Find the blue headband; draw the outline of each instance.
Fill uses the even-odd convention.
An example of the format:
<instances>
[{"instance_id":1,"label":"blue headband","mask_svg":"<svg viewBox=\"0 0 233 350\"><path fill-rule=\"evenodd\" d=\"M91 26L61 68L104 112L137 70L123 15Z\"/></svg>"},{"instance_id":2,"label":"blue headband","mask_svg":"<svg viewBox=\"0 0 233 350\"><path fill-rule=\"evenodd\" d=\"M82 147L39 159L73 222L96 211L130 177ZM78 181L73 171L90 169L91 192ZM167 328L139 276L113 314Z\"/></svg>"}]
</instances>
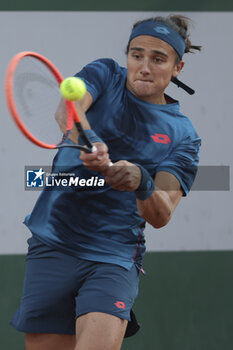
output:
<instances>
[{"instance_id":1,"label":"blue headband","mask_svg":"<svg viewBox=\"0 0 233 350\"><path fill-rule=\"evenodd\" d=\"M134 38L138 36L145 35L152 36L160 39L166 42L173 47L179 56L180 60L182 57L185 51L186 45L185 41L177 31L175 30L170 26L162 22L148 21L145 22L143 22L137 26L133 29L129 39L129 42Z\"/></svg>"}]
</instances>

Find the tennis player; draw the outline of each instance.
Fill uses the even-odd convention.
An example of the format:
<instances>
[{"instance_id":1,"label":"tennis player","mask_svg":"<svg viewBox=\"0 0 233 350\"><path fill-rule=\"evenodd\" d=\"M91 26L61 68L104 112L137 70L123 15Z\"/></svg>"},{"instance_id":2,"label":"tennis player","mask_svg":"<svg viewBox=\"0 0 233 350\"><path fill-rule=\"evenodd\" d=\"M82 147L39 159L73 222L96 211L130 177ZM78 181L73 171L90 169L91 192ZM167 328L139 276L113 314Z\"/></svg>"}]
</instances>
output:
<instances>
[{"instance_id":1,"label":"tennis player","mask_svg":"<svg viewBox=\"0 0 233 350\"><path fill-rule=\"evenodd\" d=\"M188 19L177 14L165 18L157 17L137 22L131 32L127 48L127 69L120 67L113 59L100 59L87 65L76 75L86 82L88 92L77 105L83 124L91 140L98 148L93 154L80 153L77 149L60 149L54 159L53 168L55 172L62 171L74 172L80 178L87 179L94 176L105 180L104 186L81 187L71 186L63 190L47 188L42 192L31 214L25 218L25 223L32 233L29 244L22 302L11 323L16 329L25 333L26 350L119 350L124 337L135 334L139 327L132 309L138 290L138 274L142 269L142 259L145 253L144 227L146 221L156 228L162 227L169 222L175 209L183 196L187 196L195 177L199 159L200 139L190 120L180 112L179 102L164 93L171 80L178 76L184 65L183 54L201 48L190 43L188 31ZM56 111L56 118L62 129L64 121L64 100ZM70 142L82 142L74 129Z\"/></svg>"}]
</instances>

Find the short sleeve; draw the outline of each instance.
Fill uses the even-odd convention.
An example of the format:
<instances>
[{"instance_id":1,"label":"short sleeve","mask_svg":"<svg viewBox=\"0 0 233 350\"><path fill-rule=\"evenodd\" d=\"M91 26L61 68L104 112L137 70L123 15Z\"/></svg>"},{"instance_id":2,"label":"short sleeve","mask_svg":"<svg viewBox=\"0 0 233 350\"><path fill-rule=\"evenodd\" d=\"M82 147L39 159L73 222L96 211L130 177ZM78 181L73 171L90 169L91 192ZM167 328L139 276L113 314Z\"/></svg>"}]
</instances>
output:
<instances>
[{"instance_id":1,"label":"short sleeve","mask_svg":"<svg viewBox=\"0 0 233 350\"><path fill-rule=\"evenodd\" d=\"M92 62L85 66L79 73L75 74L75 76L81 78L86 84L87 90L91 93L94 103L100 95L108 88L111 86L113 76L120 68L114 60L106 58L104 58Z\"/></svg>"},{"instance_id":2,"label":"short sleeve","mask_svg":"<svg viewBox=\"0 0 233 350\"><path fill-rule=\"evenodd\" d=\"M189 137L183 141L178 145L172 151L167 158L166 158L160 163L156 169L156 173L160 171L166 171L172 173L179 181L183 190L183 195L186 196L190 190L195 179L198 167L201 142L201 140L199 137L192 139Z\"/></svg>"}]
</instances>

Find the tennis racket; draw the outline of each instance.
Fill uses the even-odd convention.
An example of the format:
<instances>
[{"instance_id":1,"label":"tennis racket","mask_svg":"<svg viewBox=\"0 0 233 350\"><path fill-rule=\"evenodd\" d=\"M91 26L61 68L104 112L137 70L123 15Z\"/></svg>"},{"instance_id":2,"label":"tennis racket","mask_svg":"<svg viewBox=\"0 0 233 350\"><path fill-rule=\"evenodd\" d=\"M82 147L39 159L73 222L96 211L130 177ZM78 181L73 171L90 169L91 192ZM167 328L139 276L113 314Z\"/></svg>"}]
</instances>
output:
<instances>
[{"instance_id":1,"label":"tennis racket","mask_svg":"<svg viewBox=\"0 0 233 350\"><path fill-rule=\"evenodd\" d=\"M53 63L45 57L37 53L26 51L19 53L13 57L7 69L5 87L7 104L14 121L19 129L31 142L40 147L50 149L56 149L66 147L76 148L84 151L90 153L94 150L92 144L86 135L81 124L80 119L73 101L65 101L66 126L65 124L66 131L62 132L54 116L56 110L61 100L60 85L63 80L63 77ZM73 125L75 125L81 138L83 139L85 146L80 145L70 142L69 137Z\"/></svg>"}]
</instances>

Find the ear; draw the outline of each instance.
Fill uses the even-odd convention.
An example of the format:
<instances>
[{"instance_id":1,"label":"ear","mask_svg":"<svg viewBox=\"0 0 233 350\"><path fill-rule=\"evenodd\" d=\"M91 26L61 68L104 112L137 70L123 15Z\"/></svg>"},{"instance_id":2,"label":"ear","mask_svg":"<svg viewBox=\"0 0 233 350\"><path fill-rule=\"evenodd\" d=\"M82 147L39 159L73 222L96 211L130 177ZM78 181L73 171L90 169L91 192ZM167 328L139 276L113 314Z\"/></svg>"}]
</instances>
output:
<instances>
[{"instance_id":1,"label":"ear","mask_svg":"<svg viewBox=\"0 0 233 350\"><path fill-rule=\"evenodd\" d=\"M172 77L177 77L183 68L184 66L184 62L183 60L181 61L177 64L175 64L173 72Z\"/></svg>"}]
</instances>

